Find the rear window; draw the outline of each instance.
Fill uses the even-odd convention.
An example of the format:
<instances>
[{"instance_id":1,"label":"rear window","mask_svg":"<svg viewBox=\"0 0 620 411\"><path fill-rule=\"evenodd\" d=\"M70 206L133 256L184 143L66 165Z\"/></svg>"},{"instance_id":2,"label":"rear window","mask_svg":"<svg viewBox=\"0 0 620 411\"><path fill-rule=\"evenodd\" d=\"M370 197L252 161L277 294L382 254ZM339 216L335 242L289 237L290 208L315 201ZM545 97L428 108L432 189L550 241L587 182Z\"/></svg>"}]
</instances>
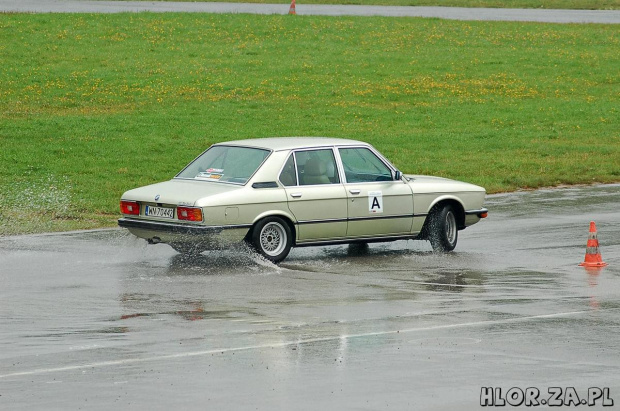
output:
<instances>
[{"instance_id":1,"label":"rear window","mask_svg":"<svg viewBox=\"0 0 620 411\"><path fill-rule=\"evenodd\" d=\"M230 146L213 146L196 159L177 175L176 178L193 179L220 183L221 182L241 184L245 184L269 155L271 151L262 149Z\"/></svg>"}]
</instances>

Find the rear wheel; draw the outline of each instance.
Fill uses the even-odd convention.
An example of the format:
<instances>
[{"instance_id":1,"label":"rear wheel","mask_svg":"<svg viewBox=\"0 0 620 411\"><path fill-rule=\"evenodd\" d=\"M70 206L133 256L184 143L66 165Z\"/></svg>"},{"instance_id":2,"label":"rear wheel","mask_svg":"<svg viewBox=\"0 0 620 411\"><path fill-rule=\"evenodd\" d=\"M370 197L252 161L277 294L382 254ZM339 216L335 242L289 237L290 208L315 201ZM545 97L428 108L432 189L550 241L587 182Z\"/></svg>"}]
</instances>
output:
<instances>
[{"instance_id":1,"label":"rear wheel","mask_svg":"<svg viewBox=\"0 0 620 411\"><path fill-rule=\"evenodd\" d=\"M253 248L269 261L276 263L284 260L289 253L292 246L292 235L291 230L287 223L282 219L278 217L268 217L256 223L252 232L251 241Z\"/></svg>"},{"instance_id":2,"label":"rear wheel","mask_svg":"<svg viewBox=\"0 0 620 411\"><path fill-rule=\"evenodd\" d=\"M428 236L434 251L441 252L448 252L453 250L456 246L458 238L458 228L456 216L454 209L451 205L447 205L438 209L429 216Z\"/></svg>"}]
</instances>

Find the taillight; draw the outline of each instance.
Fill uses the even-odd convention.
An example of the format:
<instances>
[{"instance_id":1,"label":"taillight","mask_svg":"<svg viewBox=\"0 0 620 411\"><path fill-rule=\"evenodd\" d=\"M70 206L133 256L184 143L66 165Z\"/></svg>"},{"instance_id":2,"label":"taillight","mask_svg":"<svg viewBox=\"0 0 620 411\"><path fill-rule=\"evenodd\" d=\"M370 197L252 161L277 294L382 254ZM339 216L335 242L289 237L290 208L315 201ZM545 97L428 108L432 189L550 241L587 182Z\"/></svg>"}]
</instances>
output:
<instances>
[{"instance_id":1,"label":"taillight","mask_svg":"<svg viewBox=\"0 0 620 411\"><path fill-rule=\"evenodd\" d=\"M122 214L133 215L139 215L140 213L140 206L138 202L121 200L120 205L120 209Z\"/></svg>"},{"instance_id":2,"label":"taillight","mask_svg":"<svg viewBox=\"0 0 620 411\"><path fill-rule=\"evenodd\" d=\"M177 207L177 216L179 220L198 221L203 221L202 209L194 207Z\"/></svg>"}]
</instances>

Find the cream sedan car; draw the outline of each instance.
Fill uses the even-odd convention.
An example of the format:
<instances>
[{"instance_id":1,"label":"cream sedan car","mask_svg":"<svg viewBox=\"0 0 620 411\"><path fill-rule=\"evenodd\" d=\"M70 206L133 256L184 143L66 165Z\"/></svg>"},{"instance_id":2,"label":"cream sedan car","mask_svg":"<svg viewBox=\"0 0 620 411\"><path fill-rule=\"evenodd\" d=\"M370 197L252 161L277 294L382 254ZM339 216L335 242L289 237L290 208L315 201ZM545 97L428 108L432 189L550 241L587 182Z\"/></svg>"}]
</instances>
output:
<instances>
[{"instance_id":1,"label":"cream sedan car","mask_svg":"<svg viewBox=\"0 0 620 411\"><path fill-rule=\"evenodd\" d=\"M214 248L225 248L234 243L245 241L272 263L282 261L293 247L334 244L379 242L406 239L429 240L434 250L444 252L453 250L457 243L458 232L487 216L487 209L483 208L485 189L475 185L442 178L402 174L372 146L363 142L343 139L298 137L294 138L268 138L225 142L213 145L187 166L172 180L126 191L122 196L120 206L123 215L118 224L151 244L167 243L179 252L191 254Z\"/></svg>"}]
</instances>

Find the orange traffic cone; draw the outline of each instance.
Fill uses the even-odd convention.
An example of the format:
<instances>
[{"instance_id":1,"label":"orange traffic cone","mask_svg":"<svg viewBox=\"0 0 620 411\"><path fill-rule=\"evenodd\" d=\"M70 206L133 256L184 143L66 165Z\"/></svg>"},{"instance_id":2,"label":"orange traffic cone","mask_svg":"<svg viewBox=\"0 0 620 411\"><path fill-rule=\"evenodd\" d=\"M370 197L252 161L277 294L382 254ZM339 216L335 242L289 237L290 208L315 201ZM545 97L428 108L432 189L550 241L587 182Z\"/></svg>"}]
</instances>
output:
<instances>
[{"instance_id":1,"label":"orange traffic cone","mask_svg":"<svg viewBox=\"0 0 620 411\"><path fill-rule=\"evenodd\" d=\"M296 15L296 0L292 0L289 10L289 15Z\"/></svg>"},{"instance_id":2,"label":"orange traffic cone","mask_svg":"<svg viewBox=\"0 0 620 411\"><path fill-rule=\"evenodd\" d=\"M597 232L595 222L591 221L590 224L589 234L588 238L585 258L584 262L580 263L579 266L590 267L603 267L608 265L602 261L602 257L599 250L599 245L597 237Z\"/></svg>"}]
</instances>

